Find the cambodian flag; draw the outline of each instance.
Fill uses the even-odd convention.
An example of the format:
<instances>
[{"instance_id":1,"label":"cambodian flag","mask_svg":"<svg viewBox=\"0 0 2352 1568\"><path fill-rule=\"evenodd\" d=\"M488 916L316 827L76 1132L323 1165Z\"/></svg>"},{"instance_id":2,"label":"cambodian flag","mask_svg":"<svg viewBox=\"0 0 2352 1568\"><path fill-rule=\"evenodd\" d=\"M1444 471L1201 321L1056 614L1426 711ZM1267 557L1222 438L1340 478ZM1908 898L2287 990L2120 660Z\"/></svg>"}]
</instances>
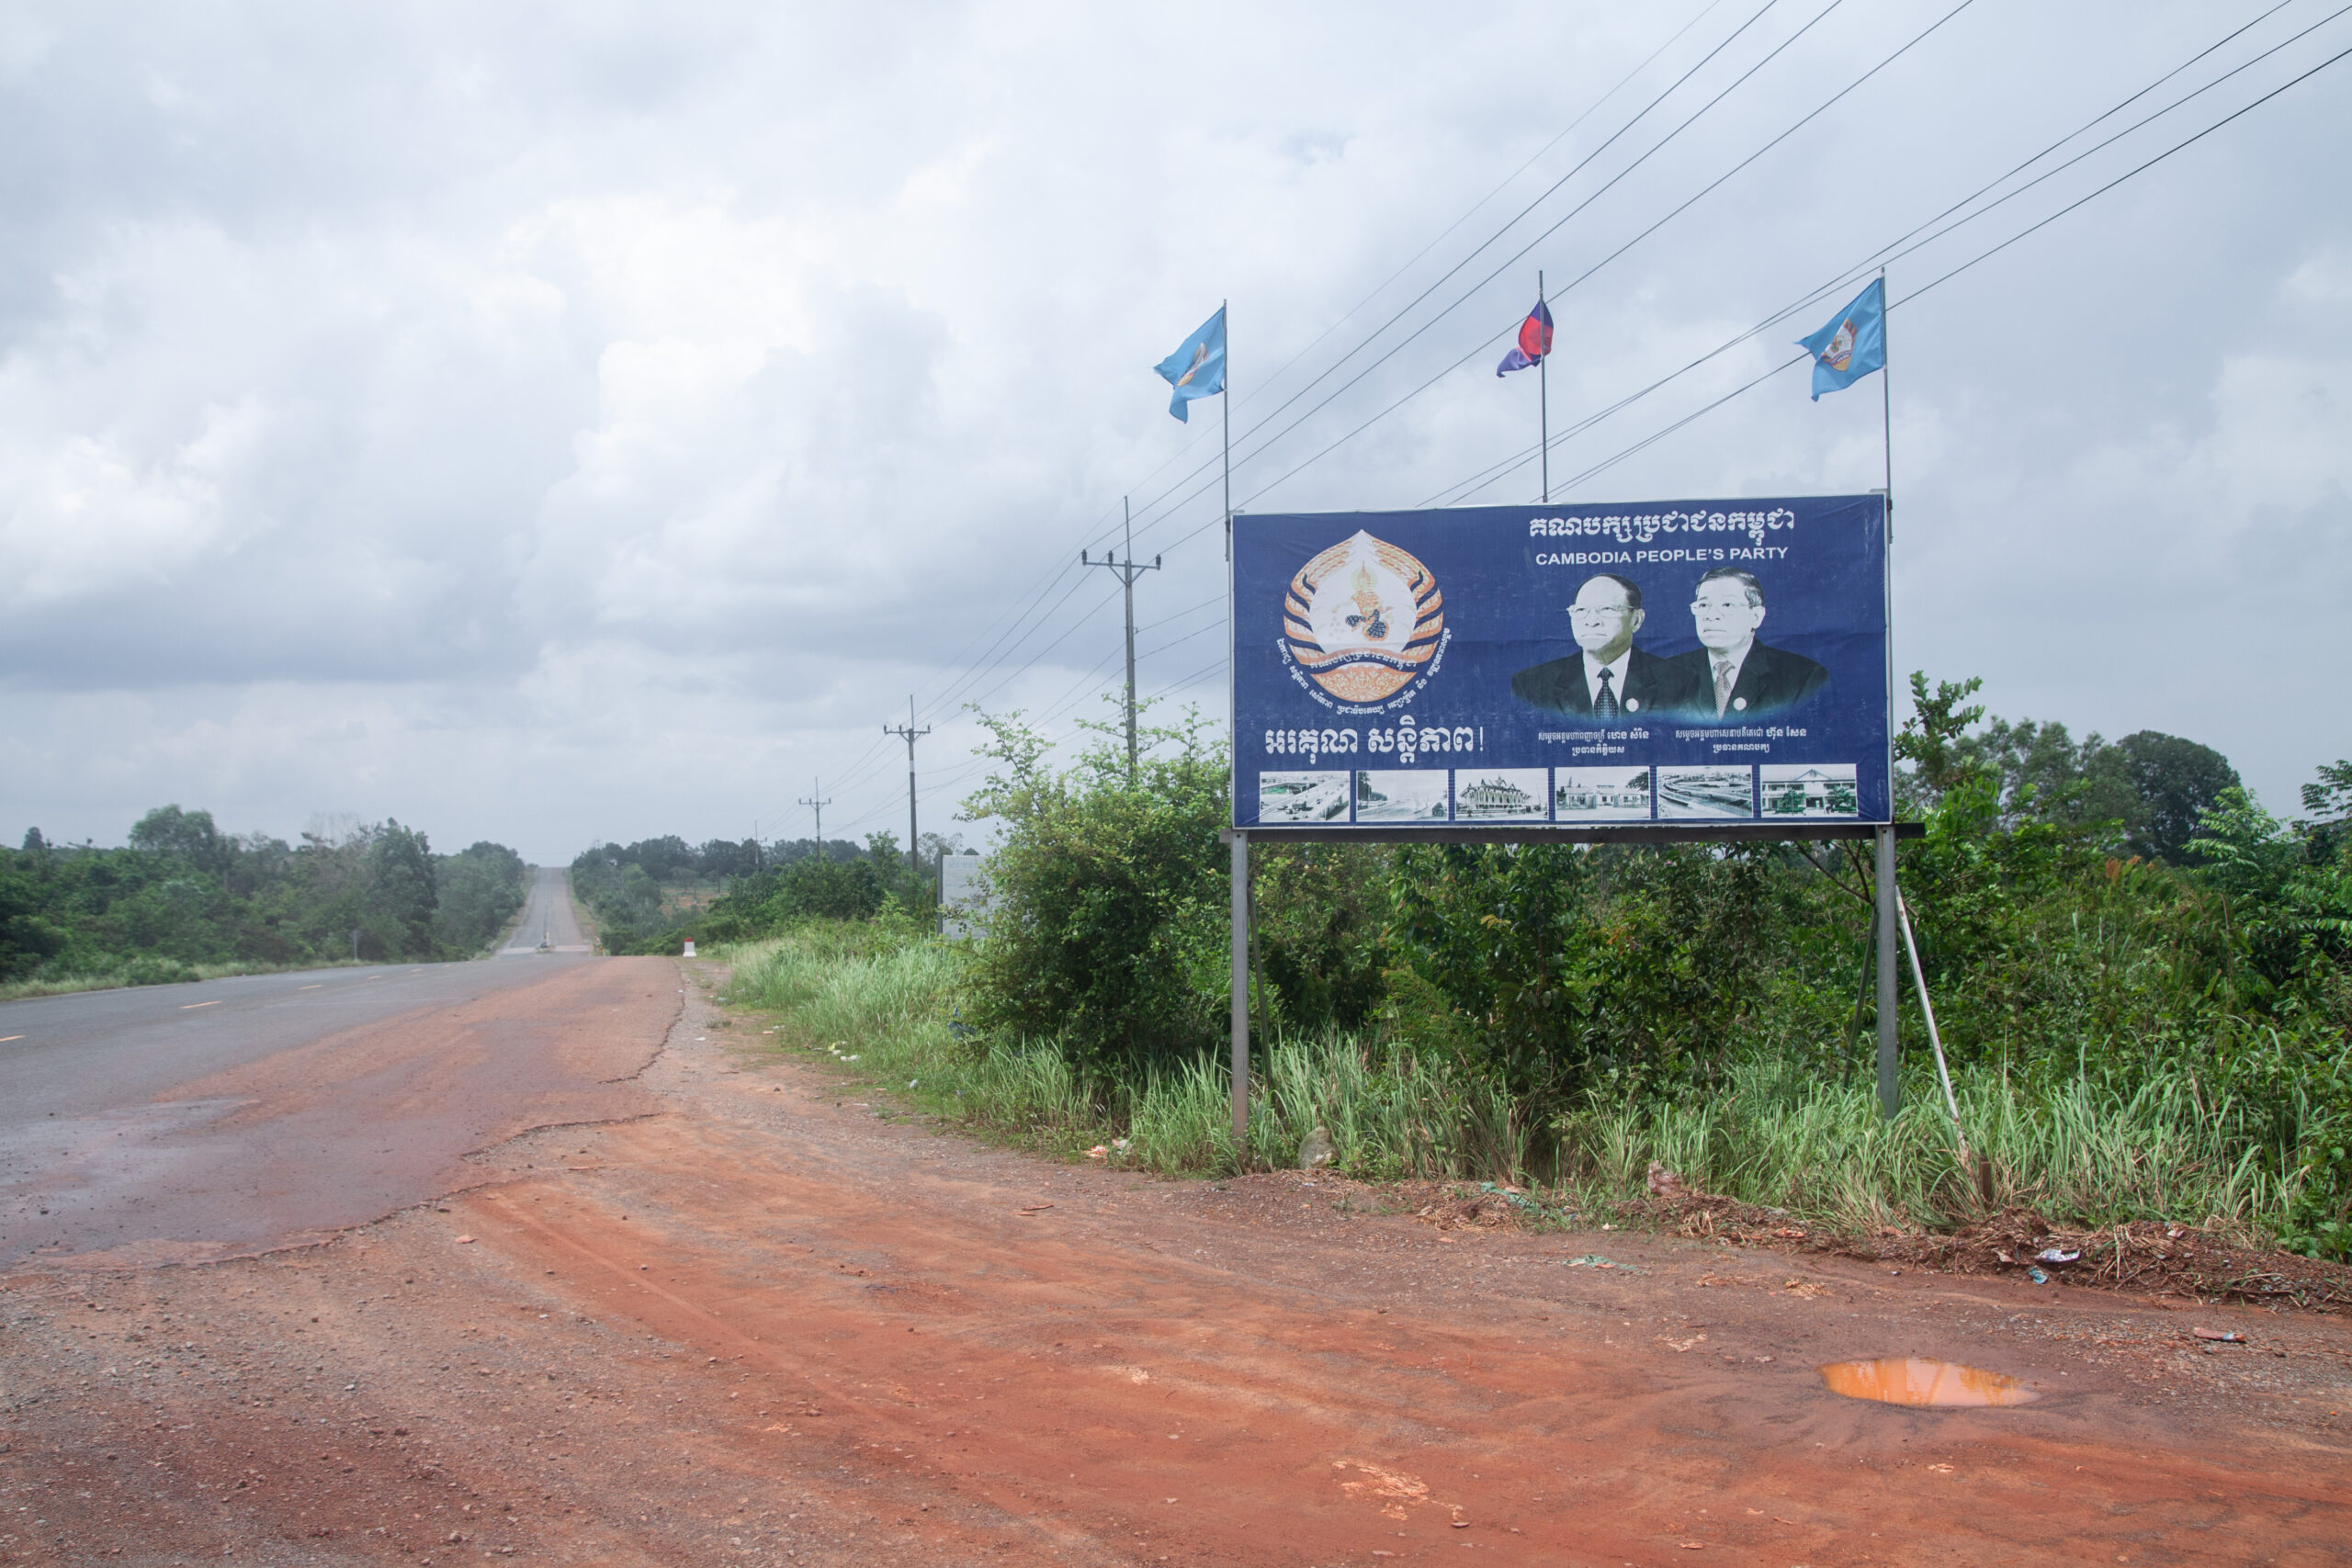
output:
<instances>
[{"instance_id":1,"label":"cambodian flag","mask_svg":"<svg viewBox=\"0 0 2352 1568\"><path fill-rule=\"evenodd\" d=\"M1549 353L1553 342L1554 321L1546 303L1541 298L1533 310L1522 322L1519 330L1517 345L1507 354L1499 364L1496 373L1498 378L1508 373L1535 366Z\"/></svg>"}]
</instances>

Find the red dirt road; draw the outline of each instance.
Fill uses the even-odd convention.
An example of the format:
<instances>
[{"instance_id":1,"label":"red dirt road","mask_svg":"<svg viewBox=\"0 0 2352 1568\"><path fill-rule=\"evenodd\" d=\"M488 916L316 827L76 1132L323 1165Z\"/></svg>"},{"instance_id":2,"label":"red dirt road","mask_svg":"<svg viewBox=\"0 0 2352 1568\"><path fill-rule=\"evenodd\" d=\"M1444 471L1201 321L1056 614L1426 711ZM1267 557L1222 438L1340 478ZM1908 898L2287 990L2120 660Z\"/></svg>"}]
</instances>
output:
<instances>
[{"instance_id":1,"label":"red dirt road","mask_svg":"<svg viewBox=\"0 0 2352 1568\"><path fill-rule=\"evenodd\" d=\"M0 1436L0 1562L548 1562L573 1563L980 1562L1736 1563L2341 1562L2352 1540L2352 1339L2338 1318L2203 1308L1607 1235L1454 1233L1358 1211L1359 1190L1290 1174L1211 1186L1046 1164L882 1117L812 1064L775 1062L716 1023L698 992L640 1084L661 1111L624 1124L529 1133L478 1160L470 1190L296 1252L187 1269L15 1275L0 1294L7 1395ZM2028 1378L2046 1397L2022 1409L1927 1413L1844 1401L1821 1388L1819 1361L1885 1354L1944 1355ZM2252 1343L2208 1349L2193 1327L2242 1329ZM1572 1265L1596 1250L1631 1269Z\"/></svg>"}]
</instances>

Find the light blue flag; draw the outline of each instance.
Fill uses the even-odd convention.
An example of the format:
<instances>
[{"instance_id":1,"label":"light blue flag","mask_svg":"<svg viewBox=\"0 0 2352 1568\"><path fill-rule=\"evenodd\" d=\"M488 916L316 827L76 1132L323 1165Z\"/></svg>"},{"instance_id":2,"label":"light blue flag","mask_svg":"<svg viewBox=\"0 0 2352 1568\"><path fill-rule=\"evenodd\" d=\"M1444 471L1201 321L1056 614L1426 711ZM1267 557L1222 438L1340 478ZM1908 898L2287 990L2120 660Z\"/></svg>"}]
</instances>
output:
<instances>
[{"instance_id":1,"label":"light blue flag","mask_svg":"<svg viewBox=\"0 0 2352 1568\"><path fill-rule=\"evenodd\" d=\"M1189 422L1187 405L1191 400L1220 393L1225 389L1227 355L1226 308L1222 307L1172 354L1156 367L1157 371L1173 386L1170 413L1181 421Z\"/></svg>"},{"instance_id":2,"label":"light blue flag","mask_svg":"<svg viewBox=\"0 0 2352 1568\"><path fill-rule=\"evenodd\" d=\"M1815 401L1824 392L1843 389L1860 378L1885 367L1883 278L1876 279L1840 313L1810 336L1797 341L1813 354L1812 397Z\"/></svg>"}]
</instances>

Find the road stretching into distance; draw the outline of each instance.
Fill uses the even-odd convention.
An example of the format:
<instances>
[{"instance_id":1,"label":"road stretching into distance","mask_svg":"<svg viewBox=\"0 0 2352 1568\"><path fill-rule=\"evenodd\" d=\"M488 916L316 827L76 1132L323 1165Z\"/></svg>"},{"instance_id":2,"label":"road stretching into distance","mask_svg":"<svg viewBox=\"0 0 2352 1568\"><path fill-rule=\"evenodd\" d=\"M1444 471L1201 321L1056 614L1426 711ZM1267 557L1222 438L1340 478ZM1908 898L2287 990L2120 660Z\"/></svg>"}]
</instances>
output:
<instances>
[{"instance_id":1,"label":"road stretching into distance","mask_svg":"<svg viewBox=\"0 0 2352 1568\"><path fill-rule=\"evenodd\" d=\"M553 867L537 867L526 904L499 953L503 957L548 951L560 953L586 953L592 947L582 929L576 907L571 898L568 873Z\"/></svg>"},{"instance_id":2,"label":"road stretching into distance","mask_svg":"<svg viewBox=\"0 0 2352 1568\"><path fill-rule=\"evenodd\" d=\"M541 868L515 931L494 960L428 964L355 966L74 994L0 1004L0 1273L27 1262L127 1266L208 1259L305 1242L470 1183L465 1156L533 1126L645 1113L651 1100L631 1079L659 1048L680 1002L673 967L662 961L590 958L562 871Z\"/></svg>"}]
</instances>

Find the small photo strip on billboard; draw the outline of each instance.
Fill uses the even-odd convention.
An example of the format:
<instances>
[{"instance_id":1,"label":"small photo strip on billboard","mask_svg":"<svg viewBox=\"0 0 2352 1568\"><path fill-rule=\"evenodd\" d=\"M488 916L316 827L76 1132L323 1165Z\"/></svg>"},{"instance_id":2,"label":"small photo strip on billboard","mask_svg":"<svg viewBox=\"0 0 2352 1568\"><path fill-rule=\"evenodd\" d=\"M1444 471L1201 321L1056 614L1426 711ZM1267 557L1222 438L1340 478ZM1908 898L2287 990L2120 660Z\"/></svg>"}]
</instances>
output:
<instances>
[{"instance_id":1,"label":"small photo strip on billboard","mask_svg":"<svg viewBox=\"0 0 2352 1568\"><path fill-rule=\"evenodd\" d=\"M1692 766L1659 766L1657 771L1657 816L1662 819L1752 819L1756 814L1754 803L1754 766L1710 764Z\"/></svg>"},{"instance_id":2,"label":"small photo strip on billboard","mask_svg":"<svg viewBox=\"0 0 2352 1568\"><path fill-rule=\"evenodd\" d=\"M1646 821L1652 817L1652 778L1649 767L1615 766L1554 769L1553 799L1555 819L1565 821Z\"/></svg>"},{"instance_id":3,"label":"small photo strip on billboard","mask_svg":"<svg viewBox=\"0 0 2352 1568\"><path fill-rule=\"evenodd\" d=\"M1262 825L1345 823L1349 818L1348 773L1341 772L1261 772L1259 775L1259 820Z\"/></svg>"},{"instance_id":4,"label":"small photo strip on billboard","mask_svg":"<svg viewBox=\"0 0 2352 1568\"><path fill-rule=\"evenodd\" d=\"M1858 766L1851 763L1819 763L1815 764L1764 764L1759 767L1761 814L1768 818L1851 818L1858 816Z\"/></svg>"},{"instance_id":5,"label":"small photo strip on billboard","mask_svg":"<svg viewBox=\"0 0 2352 1568\"><path fill-rule=\"evenodd\" d=\"M1457 769L1454 774L1454 815L1457 821L1541 821L1548 819L1548 770L1537 769Z\"/></svg>"},{"instance_id":6,"label":"small photo strip on billboard","mask_svg":"<svg viewBox=\"0 0 2352 1568\"><path fill-rule=\"evenodd\" d=\"M1449 819L1449 773L1445 769L1428 770L1371 770L1356 772L1353 776L1355 819L1356 823L1445 821Z\"/></svg>"}]
</instances>

